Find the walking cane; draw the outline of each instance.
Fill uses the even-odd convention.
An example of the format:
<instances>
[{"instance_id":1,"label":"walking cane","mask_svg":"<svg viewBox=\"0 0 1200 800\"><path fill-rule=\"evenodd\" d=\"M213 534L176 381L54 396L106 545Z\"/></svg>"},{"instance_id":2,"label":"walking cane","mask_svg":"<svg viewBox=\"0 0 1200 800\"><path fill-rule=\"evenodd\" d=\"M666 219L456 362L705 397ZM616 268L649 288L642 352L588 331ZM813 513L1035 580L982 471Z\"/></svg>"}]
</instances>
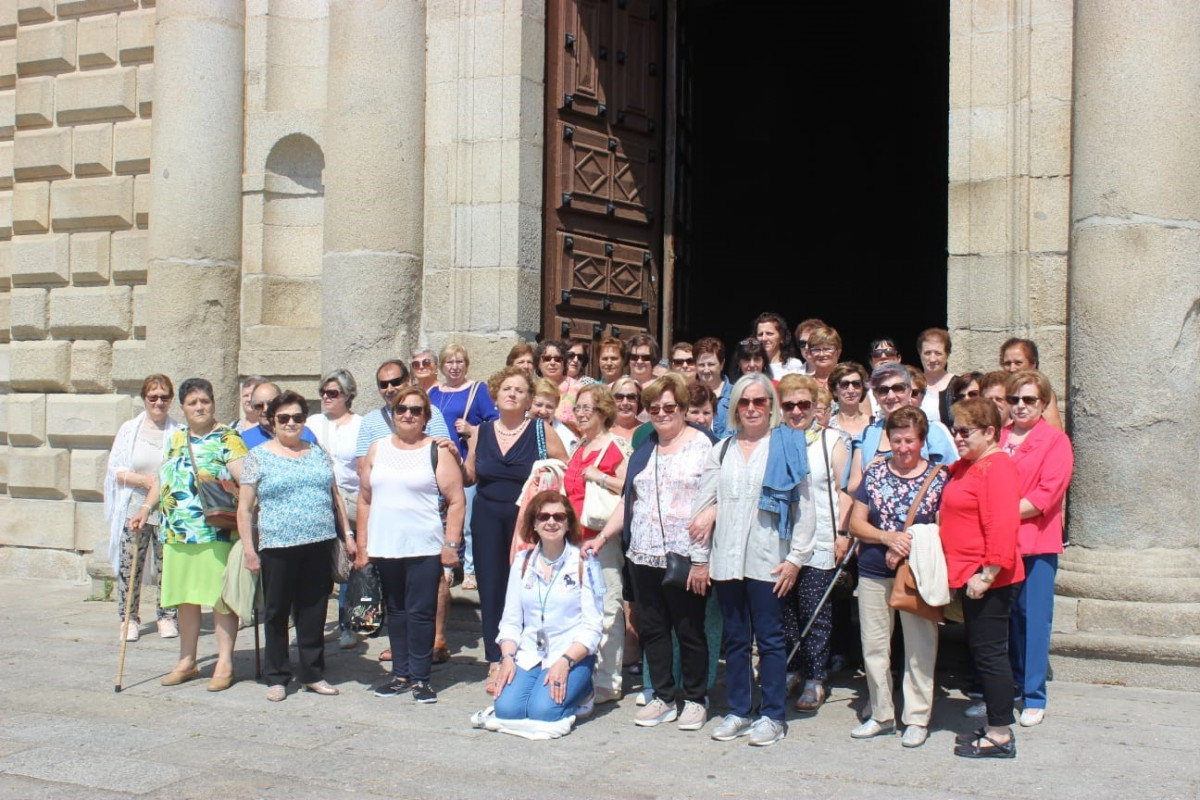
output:
<instances>
[{"instance_id":1,"label":"walking cane","mask_svg":"<svg viewBox=\"0 0 1200 800\"><path fill-rule=\"evenodd\" d=\"M135 556L131 568L131 573L126 592L126 599L124 615L124 623L121 629L121 639L119 659L115 680L114 693L120 693L122 688L123 669L125 661L128 640L126 632L130 619L133 598L136 591L139 570L142 558L142 530L135 532Z\"/></svg>"},{"instance_id":2,"label":"walking cane","mask_svg":"<svg viewBox=\"0 0 1200 800\"><path fill-rule=\"evenodd\" d=\"M784 663L790 663L815 622L816 618L829 598L839 576L850 559L856 552L858 548L858 540L856 539L837 567L833 577L814 611L799 636L795 645Z\"/></svg>"},{"instance_id":3,"label":"walking cane","mask_svg":"<svg viewBox=\"0 0 1200 800\"><path fill-rule=\"evenodd\" d=\"M257 602L257 590L255 593L255 605L252 615L252 622L254 630L255 649L255 675L256 679L262 679L262 673L260 647L260 639L259 624Z\"/></svg>"}]
</instances>

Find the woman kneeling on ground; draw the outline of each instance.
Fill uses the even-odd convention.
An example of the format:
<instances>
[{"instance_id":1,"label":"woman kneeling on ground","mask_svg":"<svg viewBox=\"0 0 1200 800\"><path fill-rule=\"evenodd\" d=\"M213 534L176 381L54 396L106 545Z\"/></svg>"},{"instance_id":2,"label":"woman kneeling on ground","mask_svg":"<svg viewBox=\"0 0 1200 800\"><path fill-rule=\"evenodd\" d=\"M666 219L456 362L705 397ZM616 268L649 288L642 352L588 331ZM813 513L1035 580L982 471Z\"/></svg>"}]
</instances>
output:
<instances>
[{"instance_id":1,"label":"woman kneeling on ground","mask_svg":"<svg viewBox=\"0 0 1200 800\"><path fill-rule=\"evenodd\" d=\"M601 636L602 602L605 585L596 559L585 560L580 549L582 538L581 528L571 504L559 491L542 491L531 499L520 535L535 546L518 557L511 566L504 610L497 639L501 652L497 694L493 714L482 712L474 718L477 725L534 739L556 738L569 732L576 717L591 713L593 688L592 673Z\"/></svg>"}]
</instances>

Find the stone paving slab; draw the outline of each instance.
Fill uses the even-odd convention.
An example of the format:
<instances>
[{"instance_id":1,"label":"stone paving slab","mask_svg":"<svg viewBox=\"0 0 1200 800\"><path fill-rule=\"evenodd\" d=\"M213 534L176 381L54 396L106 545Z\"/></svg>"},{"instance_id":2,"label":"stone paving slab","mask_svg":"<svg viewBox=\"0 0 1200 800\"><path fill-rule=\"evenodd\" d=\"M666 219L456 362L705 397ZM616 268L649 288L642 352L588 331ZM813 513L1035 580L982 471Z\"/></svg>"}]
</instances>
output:
<instances>
[{"instance_id":1,"label":"stone paving slab","mask_svg":"<svg viewBox=\"0 0 1200 800\"><path fill-rule=\"evenodd\" d=\"M422 707L405 698L376 699L366 688L386 673L377 659L387 637L366 640L355 650L341 651L331 624L327 646L327 678L344 692L336 698L292 690L283 704L265 701L266 687L253 680L252 632L241 631L236 666L241 680L225 693L205 692L215 646L209 625L200 642L204 678L175 688L158 684L177 659L178 642L159 639L149 624L141 641L128 647L124 692L112 693L119 642L113 603L85 602L86 586L0 578L6 650L0 653L0 798L156 798L347 798L671 798L814 797L827 798L1021 798L1087 800L1111 797L1200 798L1200 759L1193 754L1200 726L1200 694L1061 682L1052 682L1046 723L1018 731L1018 759L1006 762L976 763L952 756L954 734L969 729L954 652L962 637L947 629L929 742L920 750L904 750L896 736L856 742L847 736L866 700L862 677L836 675L829 701L815 717L792 716L788 738L771 749L711 741L706 731L682 733L669 724L646 730L633 726L633 695L605 707L564 740L536 743L470 728L467 717L486 703L475 597L457 592L450 627L453 661L434 668L439 703ZM714 689L714 716L725 712L720 685ZM147 604L142 619L154 618Z\"/></svg>"}]
</instances>

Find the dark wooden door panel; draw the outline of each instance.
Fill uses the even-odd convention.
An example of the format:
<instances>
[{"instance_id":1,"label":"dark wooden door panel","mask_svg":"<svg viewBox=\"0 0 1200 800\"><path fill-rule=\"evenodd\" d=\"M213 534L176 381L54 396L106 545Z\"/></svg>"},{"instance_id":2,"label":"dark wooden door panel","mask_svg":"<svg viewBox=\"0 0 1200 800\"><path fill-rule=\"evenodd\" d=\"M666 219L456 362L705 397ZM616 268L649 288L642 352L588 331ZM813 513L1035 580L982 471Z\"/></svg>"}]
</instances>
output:
<instances>
[{"instance_id":1,"label":"dark wooden door panel","mask_svg":"<svg viewBox=\"0 0 1200 800\"><path fill-rule=\"evenodd\" d=\"M570 125L561 121L559 134L562 139L558 171L560 211L567 210L643 225L651 224L657 196L656 186L648 180L651 176L650 150L642 140L623 141L592 128Z\"/></svg>"}]
</instances>

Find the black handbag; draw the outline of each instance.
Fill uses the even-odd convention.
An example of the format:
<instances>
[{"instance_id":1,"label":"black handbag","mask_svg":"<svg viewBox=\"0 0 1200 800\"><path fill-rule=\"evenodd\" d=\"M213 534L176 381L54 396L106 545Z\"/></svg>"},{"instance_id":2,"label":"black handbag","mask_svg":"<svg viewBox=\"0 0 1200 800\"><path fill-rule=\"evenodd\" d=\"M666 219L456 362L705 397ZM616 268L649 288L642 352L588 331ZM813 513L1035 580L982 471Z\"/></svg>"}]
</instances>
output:
<instances>
[{"instance_id":1,"label":"black handbag","mask_svg":"<svg viewBox=\"0 0 1200 800\"><path fill-rule=\"evenodd\" d=\"M664 576L662 582L662 586L686 590L692 564L689 556L668 551L666 555L667 562Z\"/></svg>"}]
</instances>

